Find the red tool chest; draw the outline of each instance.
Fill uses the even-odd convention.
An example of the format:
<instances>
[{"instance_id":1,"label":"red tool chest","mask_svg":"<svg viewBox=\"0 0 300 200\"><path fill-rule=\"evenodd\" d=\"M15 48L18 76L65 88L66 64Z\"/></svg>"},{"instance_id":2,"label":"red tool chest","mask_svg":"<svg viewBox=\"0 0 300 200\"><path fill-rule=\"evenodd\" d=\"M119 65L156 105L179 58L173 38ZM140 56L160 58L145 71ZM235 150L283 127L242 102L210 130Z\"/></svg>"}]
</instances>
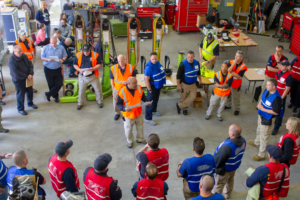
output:
<instances>
[{"instance_id":1,"label":"red tool chest","mask_svg":"<svg viewBox=\"0 0 300 200\"><path fill-rule=\"evenodd\" d=\"M289 46L290 51L291 51L298 56L299 56L300 52L300 24L296 24L294 27L294 28L291 40L290 47Z\"/></svg>"},{"instance_id":2,"label":"red tool chest","mask_svg":"<svg viewBox=\"0 0 300 200\"><path fill-rule=\"evenodd\" d=\"M145 18L150 17L151 19L151 30L153 30L153 15L154 13L161 14L161 7L155 7L157 8L149 7L137 7L137 18Z\"/></svg>"},{"instance_id":3,"label":"red tool chest","mask_svg":"<svg viewBox=\"0 0 300 200\"><path fill-rule=\"evenodd\" d=\"M296 24L300 24L300 18L295 16L295 18L292 14L288 13L285 13L284 16L282 27L283 28L287 31L284 35L286 38L290 39L292 37L293 29Z\"/></svg>"},{"instance_id":4,"label":"red tool chest","mask_svg":"<svg viewBox=\"0 0 300 200\"><path fill-rule=\"evenodd\" d=\"M203 14L207 14L208 12L209 4L209 0L178 0L178 4L176 9L175 10L175 28L180 34L180 31L196 31L200 30L196 27L197 18L197 15Z\"/></svg>"},{"instance_id":5,"label":"red tool chest","mask_svg":"<svg viewBox=\"0 0 300 200\"><path fill-rule=\"evenodd\" d=\"M173 4L167 4L165 10L166 10L165 13L166 24L172 24L174 23L175 11L175 5Z\"/></svg>"}]
</instances>

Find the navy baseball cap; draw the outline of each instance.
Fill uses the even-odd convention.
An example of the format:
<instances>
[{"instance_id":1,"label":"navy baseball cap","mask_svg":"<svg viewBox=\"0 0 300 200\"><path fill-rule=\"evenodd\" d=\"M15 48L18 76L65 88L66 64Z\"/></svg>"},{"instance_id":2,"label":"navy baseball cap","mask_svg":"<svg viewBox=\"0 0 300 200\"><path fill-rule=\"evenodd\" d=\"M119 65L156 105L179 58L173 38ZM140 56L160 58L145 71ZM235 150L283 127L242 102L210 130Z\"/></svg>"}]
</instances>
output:
<instances>
[{"instance_id":1,"label":"navy baseball cap","mask_svg":"<svg viewBox=\"0 0 300 200\"><path fill-rule=\"evenodd\" d=\"M103 154L99 156L98 156L94 162L94 169L98 170L96 171L101 171L105 169L108 165L111 162L112 158L110 154L105 153Z\"/></svg>"},{"instance_id":2,"label":"navy baseball cap","mask_svg":"<svg viewBox=\"0 0 300 200\"><path fill-rule=\"evenodd\" d=\"M274 145L267 145L266 149L272 158L273 158L277 160L279 160L282 156L282 152L280 148L278 146Z\"/></svg>"},{"instance_id":3,"label":"navy baseball cap","mask_svg":"<svg viewBox=\"0 0 300 200\"><path fill-rule=\"evenodd\" d=\"M71 146L72 148L73 142L72 140L69 140L65 142L59 142L55 148L55 153L60 156L64 156L64 155Z\"/></svg>"},{"instance_id":4,"label":"navy baseball cap","mask_svg":"<svg viewBox=\"0 0 300 200\"><path fill-rule=\"evenodd\" d=\"M88 52L90 49L89 45L85 45L87 44L83 45L82 50L84 52Z\"/></svg>"},{"instance_id":5,"label":"navy baseball cap","mask_svg":"<svg viewBox=\"0 0 300 200\"><path fill-rule=\"evenodd\" d=\"M289 66L290 64L288 60L283 60L285 61L279 62L280 64L285 66Z\"/></svg>"}]
</instances>

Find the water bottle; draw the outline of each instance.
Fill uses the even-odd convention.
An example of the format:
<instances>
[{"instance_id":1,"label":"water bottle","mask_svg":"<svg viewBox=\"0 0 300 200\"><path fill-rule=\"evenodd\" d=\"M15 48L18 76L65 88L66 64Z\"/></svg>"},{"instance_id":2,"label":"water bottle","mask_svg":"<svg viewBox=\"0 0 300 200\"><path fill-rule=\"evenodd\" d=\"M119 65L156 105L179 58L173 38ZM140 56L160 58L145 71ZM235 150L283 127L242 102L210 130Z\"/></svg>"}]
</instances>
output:
<instances>
[{"instance_id":1,"label":"water bottle","mask_svg":"<svg viewBox=\"0 0 300 200\"><path fill-rule=\"evenodd\" d=\"M168 25L165 25L165 32L164 30L165 34L168 34Z\"/></svg>"}]
</instances>

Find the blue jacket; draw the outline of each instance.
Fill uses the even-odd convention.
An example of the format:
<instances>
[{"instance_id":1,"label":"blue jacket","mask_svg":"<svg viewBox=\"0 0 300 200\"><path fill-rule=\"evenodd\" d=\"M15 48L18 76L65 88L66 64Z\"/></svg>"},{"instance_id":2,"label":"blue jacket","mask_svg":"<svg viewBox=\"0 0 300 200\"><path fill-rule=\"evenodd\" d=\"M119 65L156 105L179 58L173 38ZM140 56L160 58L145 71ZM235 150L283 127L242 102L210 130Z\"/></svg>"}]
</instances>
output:
<instances>
[{"instance_id":1,"label":"blue jacket","mask_svg":"<svg viewBox=\"0 0 300 200\"><path fill-rule=\"evenodd\" d=\"M35 19L39 21L40 23L44 23L46 25L50 24L50 20L49 19L50 15L47 9L45 9L44 12L44 14L39 10L36 12Z\"/></svg>"},{"instance_id":2,"label":"blue jacket","mask_svg":"<svg viewBox=\"0 0 300 200\"><path fill-rule=\"evenodd\" d=\"M228 159L226 160L225 165L225 171L227 172L231 172L239 168L240 165L243 157L246 146L246 142L244 138L242 136L243 143L240 147L235 144L229 139L227 139L222 143L218 146L214 153L214 156L223 145L227 145L230 147L231 151L231 153Z\"/></svg>"},{"instance_id":3,"label":"blue jacket","mask_svg":"<svg viewBox=\"0 0 300 200\"><path fill-rule=\"evenodd\" d=\"M184 64L185 72L185 82L188 84L192 84L197 82L197 74L199 70L198 61L194 59L193 62L193 67L191 67L190 63L186 60L188 59L185 59L181 62Z\"/></svg>"},{"instance_id":4,"label":"blue jacket","mask_svg":"<svg viewBox=\"0 0 300 200\"><path fill-rule=\"evenodd\" d=\"M193 197L190 199L195 200L224 200L224 197L220 194L211 194L214 196L208 197L203 197L200 195L196 197Z\"/></svg>"},{"instance_id":5,"label":"blue jacket","mask_svg":"<svg viewBox=\"0 0 300 200\"><path fill-rule=\"evenodd\" d=\"M268 92L268 90L265 90L263 94L262 95L261 101L264 108L267 109L272 110L272 106L273 102L274 101L276 97L280 97L281 99L281 96L277 90L276 91L274 94L270 95L266 98L266 96ZM258 110L258 114L268 120L270 120L273 116L273 115L260 110ZM280 112L280 116L283 117L283 107L282 107Z\"/></svg>"},{"instance_id":6,"label":"blue jacket","mask_svg":"<svg viewBox=\"0 0 300 200\"><path fill-rule=\"evenodd\" d=\"M7 176L7 172L8 170L6 166L3 162L1 158L0 160L0 182L5 186L7 185L7 181L6 180Z\"/></svg>"},{"instance_id":7,"label":"blue jacket","mask_svg":"<svg viewBox=\"0 0 300 200\"><path fill-rule=\"evenodd\" d=\"M146 63L145 72L145 76L151 77L150 78L150 83L157 89L161 89L166 82L166 78L164 70L161 64L157 61L156 64L154 64L149 60L147 64Z\"/></svg>"}]
</instances>

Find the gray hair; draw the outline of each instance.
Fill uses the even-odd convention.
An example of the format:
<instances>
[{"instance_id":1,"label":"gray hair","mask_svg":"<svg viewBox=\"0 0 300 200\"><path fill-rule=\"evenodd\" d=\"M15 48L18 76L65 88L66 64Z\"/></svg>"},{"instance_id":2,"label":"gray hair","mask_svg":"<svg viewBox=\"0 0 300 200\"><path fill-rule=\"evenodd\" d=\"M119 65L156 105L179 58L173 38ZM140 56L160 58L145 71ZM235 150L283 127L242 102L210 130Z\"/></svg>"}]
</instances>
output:
<instances>
[{"instance_id":1,"label":"gray hair","mask_svg":"<svg viewBox=\"0 0 300 200\"><path fill-rule=\"evenodd\" d=\"M72 43L72 39L70 38L66 38L66 40L64 41L71 43Z\"/></svg>"},{"instance_id":2,"label":"gray hair","mask_svg":"<svg viewBox=\"0 0 300 200\"><path fill-rule=\"evenodd\" d=\"M124 55L120 54L119 54L117 58L118 60L121 56L124 60L125 59Z\"/></svg>"},{"instance_id":3,"label":"gray hair","mask_svg":"<svg viewBox=\"0 0 300 200\"><path fill-rule=\"evenodd\" d=\"M236 52L241 55L243 58L243 51L239 50Z\"/></svg>"}]
</instances>

